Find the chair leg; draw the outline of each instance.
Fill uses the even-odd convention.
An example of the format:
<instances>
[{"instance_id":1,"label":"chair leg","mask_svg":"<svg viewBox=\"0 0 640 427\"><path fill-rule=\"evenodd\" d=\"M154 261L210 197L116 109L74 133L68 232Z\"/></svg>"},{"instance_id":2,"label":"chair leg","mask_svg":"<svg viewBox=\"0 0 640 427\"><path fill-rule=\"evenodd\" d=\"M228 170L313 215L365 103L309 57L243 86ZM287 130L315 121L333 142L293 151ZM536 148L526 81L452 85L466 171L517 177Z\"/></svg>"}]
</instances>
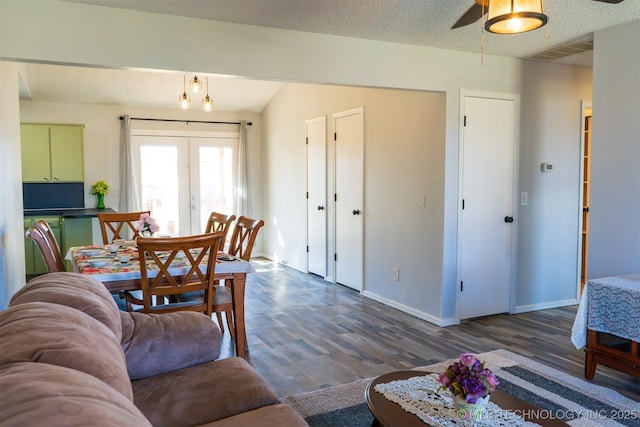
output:
<instances>
[{"instance_id":1,"label":"chair leg","mask_svg":"<svg viewBox=\"0 0 640 427\"><path fill-rule=\"evenodd\" d=\"M224 334L224 325L222 319L221 313L220 312L216 312L217 319L219 326L220 329L223 334ZM233 333L232 331L231 333ZM231 331L231 328L230 329Z\"/></svg>"},{"instance_id":2,"label":"chair leg","mask_svg":"<svg viewBox=\"0 0 640 427\"><path fill-rule=\"evenodd\" d=\"M235 329L232 317L232 313L231 311L227 311L225 312L227 321L228 328L230 332L232 340L233 339L235 339Z\"/></svg>"}]
</instances>

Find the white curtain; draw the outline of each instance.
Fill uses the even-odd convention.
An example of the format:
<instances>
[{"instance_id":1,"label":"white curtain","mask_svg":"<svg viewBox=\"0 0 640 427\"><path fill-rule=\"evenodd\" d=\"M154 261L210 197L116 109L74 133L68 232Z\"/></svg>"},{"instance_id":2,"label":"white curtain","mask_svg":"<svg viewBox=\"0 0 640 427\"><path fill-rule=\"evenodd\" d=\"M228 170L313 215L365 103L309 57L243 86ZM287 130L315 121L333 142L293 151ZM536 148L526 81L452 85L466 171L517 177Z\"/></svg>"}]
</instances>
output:
<instances>
[{"instance_id":1,"label":"white curtain","mask_svg":"<svg viewBox=\"0 0 640 427\"><path fill-rule=\"evenodd\" d=\"M236 185L236 198L235 215L238 217L242 215L249 216L249 192L248 165L247 142L247 122L243 120L240 123L237 170Z\"/></svg>"},{"instance_id":2,"label":"white curtain","mask_svg":"<svg viewBox=\"0 0 640 427\"><path fill-rule=\"evenodd\" d=\"M135 212L141 210L140 203L140 199L138 175L133 159L131 140L130 117L125 114L121 120L120 145L120 187L119 212Z\"/></svg>"}]
</instances>

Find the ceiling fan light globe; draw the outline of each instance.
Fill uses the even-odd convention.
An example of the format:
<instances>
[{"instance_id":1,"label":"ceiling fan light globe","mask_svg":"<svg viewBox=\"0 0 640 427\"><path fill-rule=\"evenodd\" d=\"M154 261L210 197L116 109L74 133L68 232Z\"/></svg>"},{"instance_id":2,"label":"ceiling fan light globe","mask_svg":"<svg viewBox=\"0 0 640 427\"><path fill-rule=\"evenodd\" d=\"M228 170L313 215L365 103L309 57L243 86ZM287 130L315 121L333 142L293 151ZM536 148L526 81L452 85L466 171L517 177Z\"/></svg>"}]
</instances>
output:
<instances>
[{"instance_id":1,"label":"ceiling fan light globe","mask_svg":"<svg viewBox=\"0 0 640 427\"><path fill-rule=\"evenodd\" d=\"M515 34L530 31L540 27L547 23L547 17L543 12L542 0L492 0L489 4L488 19L485 25L485 29L490 32L498 34Z\"/></svg>"}]
</instances>

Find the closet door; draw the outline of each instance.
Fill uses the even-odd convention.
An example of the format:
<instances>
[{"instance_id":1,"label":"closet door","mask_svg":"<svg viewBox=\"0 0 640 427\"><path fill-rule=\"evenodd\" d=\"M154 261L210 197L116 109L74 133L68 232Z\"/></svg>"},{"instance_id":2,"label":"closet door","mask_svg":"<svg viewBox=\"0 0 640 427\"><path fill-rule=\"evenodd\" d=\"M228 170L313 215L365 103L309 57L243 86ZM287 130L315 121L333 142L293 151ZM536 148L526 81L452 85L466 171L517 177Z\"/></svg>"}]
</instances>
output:
<instances>
[{"instance_id":1,"label":"closet door","mask_svg":"<svg viewBox=\"0 0 640 427\"><path fill-rule=\"evenodd\" d=\"M363 190L364 117L364 111L362 108L334 114L335 168L335 192L334 196L335 228L335 265L335 282L344 285L359 291L363 290L363 263L364 259L363 224L364 217Z\"/></svg>"},{"instance_id":2,"label":"closet door","mask_svg":"<svg viewBox=\"0 0 640 427\"><path fill-rule=\"evenodd\" d=\"M460 261L460 318L464 319L500 313L509 312L513 275L513 264L515 257L514 227L516 223L514 200L516 127L517 113L516 100L465 95L462 106L465 117L462 138L462 215L461 238L459 247Z\"/></svg>"},{"instance_id":3,"label":"closet door","mask_svg":"<svg viewBox=\"0 0 640 427\"><path fill-rule=\"evenodd\" d=\"M307 271L325 278L327 273L327 215L326 196L327 190L326 181L326 118L323 116L318 118L305 121L307 153Z\"/></svg>"}]
</instances>

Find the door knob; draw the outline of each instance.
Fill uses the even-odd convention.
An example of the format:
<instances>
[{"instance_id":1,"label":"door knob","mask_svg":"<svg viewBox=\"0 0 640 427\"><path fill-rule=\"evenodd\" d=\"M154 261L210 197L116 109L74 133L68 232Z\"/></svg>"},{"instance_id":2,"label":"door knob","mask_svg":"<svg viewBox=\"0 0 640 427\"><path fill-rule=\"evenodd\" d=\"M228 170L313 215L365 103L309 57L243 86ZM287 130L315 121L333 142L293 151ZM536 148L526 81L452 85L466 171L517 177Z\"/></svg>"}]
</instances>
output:
<instances>
[{"instance_id":1,"label":"door knob","mask_svg":"<svg viewBox=\"0 0 640 427\"><path fill-rule=\"evenodd\" d=\"M511 216L505 216L504 221L507 223L512 223L514 220L515 219Z\"/></svg>"},{"instance_id":2,"label":"door knob","mask_svg":"<svg viewBox=\"0 0 640 427\"><path fill-rule=\"evenodd\" d=\"M324 210L324 206L317 206L317 210L322 211L320 210Z\"/></svg>"},{"instance_id":3,"label":"door knob","mask_svg":"<svg viewBox=\"0 0 640 427\"><path fill-rule=\"evenodd\" d=\"M353 210L352 213L354 215L359 215L360 213L360 211L356 209L357 210Z\"/></svg>"}]
</instances>

